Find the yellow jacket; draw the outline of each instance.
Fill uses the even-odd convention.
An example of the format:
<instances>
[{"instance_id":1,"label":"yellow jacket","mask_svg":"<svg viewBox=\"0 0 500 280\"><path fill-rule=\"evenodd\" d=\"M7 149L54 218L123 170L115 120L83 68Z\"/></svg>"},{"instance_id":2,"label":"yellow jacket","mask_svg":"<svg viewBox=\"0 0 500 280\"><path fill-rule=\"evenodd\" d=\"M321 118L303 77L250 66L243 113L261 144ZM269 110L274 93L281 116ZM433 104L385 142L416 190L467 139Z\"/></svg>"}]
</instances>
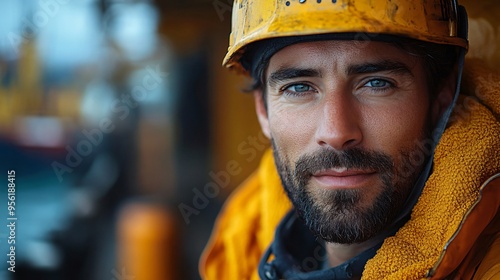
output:
<instances>
[{"instance_id":1,"label":"yellow jacket","mask_svg":"<svg viewBox=\"0 0 500 280\"><path fill-rule=\"evenodd\" d=\"M413 209L410 220L393 236L386 239L376 255L366 264L362 279L500 279L500 77L481 67L478 62L467 61L461 95L449 124L435 151L434 168L417 203ZM257 272L258 263L273 239L276 226L292 206L283 190L275 168L271 151L267 151L258 169L228 200L217 221L210 241L201 259L200 270L203 279L221 280L226 279L259 279Z\"/></svg>"}]
</instances>

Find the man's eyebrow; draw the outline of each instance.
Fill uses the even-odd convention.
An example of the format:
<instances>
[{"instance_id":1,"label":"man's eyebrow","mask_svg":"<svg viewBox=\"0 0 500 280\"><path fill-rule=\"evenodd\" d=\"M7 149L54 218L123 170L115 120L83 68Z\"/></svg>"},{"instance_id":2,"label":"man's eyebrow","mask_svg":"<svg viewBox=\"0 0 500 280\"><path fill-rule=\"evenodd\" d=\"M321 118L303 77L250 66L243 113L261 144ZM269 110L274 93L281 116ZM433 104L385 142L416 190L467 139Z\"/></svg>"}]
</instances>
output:
<instances>
[{"instance_id":1,"label":"man's eyebrow","mask_svg":"<svg viewBox=\"0 0 500 280\"><path fill-rule=\"evenodd\" d=\"M346 71L348 75L365 74L369 73L384 72L390 72L407 75L413 76L413 74L407 65L401 62L389 60L384 60L378 62L357 64L349 66ZM291 68L283 67L274 72L270 74L268 81L269 85L275 84L279 82L301 77L320 77L322 76L321 72L315 69L309 68Z\"/></svg>"},{"instance_id":2,"label":"man's eyebrow","mask_svg":"<svg viewBox=\"0 0 500 280\"><path fill-rule=\"evenodd\" d=\"M278 82L292 79L300 77L321 77L321 73L317 70L313 69L295 68L281 68L271 74L268 81L270 85L278 83Z\"/></svg>"},{"instance_id":3,"label":"man's eyebrow","mask_svg":"<svg viewBox=\"0 0 500 280\"><path fill-rule=\"evenodd\" d=\"M407 65L401 62L394 61L390 60L379 61L381 62L368 63L358 64L349 66L347 70L348 75L364 74L380 72L390 72L400 74L413 76L413 74Z\"/></svg>"}]
</instances>

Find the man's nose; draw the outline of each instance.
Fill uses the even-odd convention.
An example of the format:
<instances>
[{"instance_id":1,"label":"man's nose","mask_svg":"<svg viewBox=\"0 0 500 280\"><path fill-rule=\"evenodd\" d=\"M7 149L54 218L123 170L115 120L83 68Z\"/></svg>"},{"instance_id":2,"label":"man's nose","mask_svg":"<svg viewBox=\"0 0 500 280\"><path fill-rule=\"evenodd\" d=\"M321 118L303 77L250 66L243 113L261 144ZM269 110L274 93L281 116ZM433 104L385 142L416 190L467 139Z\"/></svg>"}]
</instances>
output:
<instances>
[{"instance_id":1,"label":"man's nose","mask_svg":"<svg viewBox=\"0 0 500 280\"><path fill-rule=\"evenodd\" d=\"M315 137L318 144L322 146L329 146L335 150L340 151L355 147L356 146L361 143L363 136L360 124L359 109L355 99L351 96L342 96L341 94L325 98L323 105L320 110L322 110L319 115L319 125L316 131Z\"/></svg>"}]
</instances>

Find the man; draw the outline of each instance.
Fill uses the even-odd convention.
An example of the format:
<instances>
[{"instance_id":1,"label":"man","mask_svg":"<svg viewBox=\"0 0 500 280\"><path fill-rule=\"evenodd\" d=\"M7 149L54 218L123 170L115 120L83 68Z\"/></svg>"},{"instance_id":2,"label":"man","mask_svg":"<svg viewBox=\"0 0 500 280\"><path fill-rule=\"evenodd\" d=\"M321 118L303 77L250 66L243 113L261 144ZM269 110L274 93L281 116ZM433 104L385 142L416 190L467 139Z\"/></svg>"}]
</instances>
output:
<instances>
[{"instance_id":1,"label":"man","mask_svg":"<svg viewBox=\"0 0 500 280\"><path fill-rule=\"evenodd\" d=\"M337 1L305 1L237 0L234 5L232 35L224 65L251 75L258 119L265 135L272 141L272 152L265 155L258 171L232 196L222 212L201 263L201 274L206 279L490 279L500 278L500 98L499 79L474 63L468 63L473 70L465 75L463 94L459 96L464 56L468 46L465 10L454 1L365 0Z\"/></svg>"}]
</instances>

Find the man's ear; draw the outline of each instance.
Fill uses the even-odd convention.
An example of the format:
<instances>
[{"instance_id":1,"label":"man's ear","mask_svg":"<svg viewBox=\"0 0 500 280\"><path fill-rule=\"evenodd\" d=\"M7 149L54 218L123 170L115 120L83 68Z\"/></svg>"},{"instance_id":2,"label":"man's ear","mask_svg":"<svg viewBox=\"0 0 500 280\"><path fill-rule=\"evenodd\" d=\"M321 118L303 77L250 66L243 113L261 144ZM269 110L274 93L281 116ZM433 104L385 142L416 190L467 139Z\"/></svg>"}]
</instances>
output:
<instances>
[{"instance_id":1,"label":"man's ear","mask_svg":"<svg viewBox=\"0 0 500 280\"><path fill-rule=\"evenodd\" d=\"M433 101L432 108L432 121L435 126L439 120L453 100L455 93L457 85L457 72L453 71L445 80L440 90L437 95Z\"/></svg>"},{"instance_id":2,"label":"man's ear","mask_svg":"<svg viewBox=\"0 0 500 280\"><path fill-rule=\"evenodd\" d=\"M271 140L270 134L269 121L268 114L263 95L262 91L260 88L259 90L255 90L253 93L255 104L256 112L262 131L267 138Z\"/></svg>"}]
</instances>

